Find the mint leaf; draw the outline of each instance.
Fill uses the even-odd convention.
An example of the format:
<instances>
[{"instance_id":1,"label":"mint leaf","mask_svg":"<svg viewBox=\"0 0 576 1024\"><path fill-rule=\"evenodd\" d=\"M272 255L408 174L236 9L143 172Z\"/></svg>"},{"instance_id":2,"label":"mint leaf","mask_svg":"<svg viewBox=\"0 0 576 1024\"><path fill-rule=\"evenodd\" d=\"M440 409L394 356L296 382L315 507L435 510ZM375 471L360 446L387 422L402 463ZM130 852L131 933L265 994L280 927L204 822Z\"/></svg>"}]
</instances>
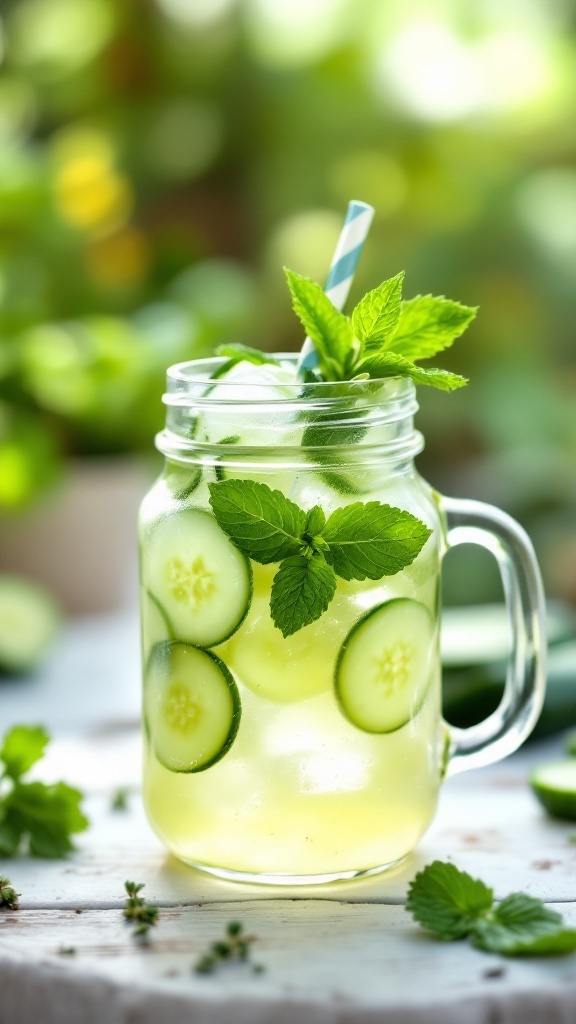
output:
<instances>
[{"instance_id":1,"label":"mint leaf","mask_svg":"<svg viewBox=\"0 0 576 1024\"><path fill-rule=\"evenodd\" d=\"M452 391L467 384L467 379L459 375L437 368L427 368L418 366L403 356L391 351L378 352L361 360L355 367L357 372L368 372L371 378L395 376L402 376L409 377L417 383L429 385L443 390Z\"/></svg>"},{"instance_id":2,"label":"mint leaf","mask_svg":"<svg viewBox=\"0 0 576 1024\"><path fill-rule=\"evenodd\" d=\"M18 725L11 728L5 736L0 752L0 760L4 765L4 774L13 780L17 780L44 756L45 749L49 741L49 735L43 727Z\"/></svg>"},{"instance_id":3,"label":"mint leaf","mask_svg":"<svg viewBox=\"0 0 576 1024\"><path fill-rule=\"evenodd\" d=\"M406 909L410 912L416 921L445 940L456 940L469 935L478 919L489 911L493 903L493 890L487 887L484 883L457 869L453 864L434 861L415 876L409 887Z\"/></svg>"},{"instance_id":4,"label":"mint leaf","mask_svg":"<svg viewBox=\"0 0 576 1024\"><path fill-rule=\"evenodd\" d=\"M336 589L336 576L333 568L329 565L321 554L315 554L311 557L297 555L285 558L273 580L270 607L273 621L285 638L319 618L328 607Z\"/></svg>"},{"instance_id":5,"label":"mint leaf","mask_svg":"<svg viewBox=\"0 0 576 1024\"><path fill-rule=\"evenodd\" d=\"M326 516L321 506L316 505L309 510L306 516L305 532L307 536L314 537L322 532L326 522Z\"/></svg>"},{"instance_id":6,"label":"mint leaf","mask_svg":"<svg viewBox=\"0 0 576 1024\"><path fill-rule=\"evenodd\" d=\"M253 481L231 479L209 484L211 506L219 525L238 547L256 561L264 564L279 561L288 556L296 554L302 547L306 521L305 513L278 490L273 490L265 484Z\"/></svg>"},{"instance_id":7,"label":"mint leaf","mask_svg":"<svg viewBox=\"0 0 576 1024\"><path fill-rule=\"evenodd\" d=\"M384 347L413 361L430 357L452 345L454 341L462 335L476 315L477 308L469 307L445 298L427 295L416 297L401 304L400 316L393 332L387 339Z\"/></svg>"},{"instance_id":8,"label":"mint leaf","mask_svg":"<svg viewBox=\"0 0 576 1024\"><path fill-rule=\"evenodd\" d=\"M8 731L0 748L0 759L4 765L4 778L3 793L0 797L0 855L13 856L21 852L43 857L61 857L74 848L69 835L88 828L88 822L80 810L81 793L61 782L51 785L35 782L24 782L21 777L43 756L50 737L40 725L32 727L19 725Z\"/></svg>"},{"instance_id":9,"label":"mint leaf","mask_svg":"<svg viewBox=\"0 0 576 1024\"><path fill-rule=\"evenodd\" d=\"M387 340L393 332L399 320L401 308L401 298L404 275L403 271L394 277L385 281L375 289L367 293L357 305L353 311L351 319L354 336L362 343L363 350L367 351L380 348Z\"/></svg>"},{"instance_id":10,"label":"mint leaf","mask_svg":"<svg viewBox=\"0 0 576 1024\"><path fill-rule=\"evenodd\" d=\"M230 366L242 361L248 362L254 365L263 365L268 364L279 365L279 360L271 354L255 348L239 343L237 344L227 344L221 345L216 348L215 353L218 356L228 357L230 361Z\"/></svg>"},{"instance_id":11,"label":"mint leaf","mask_svg":"<svg viewBox=\"0 0 576 1024\"><path fill-rule=\"evenodd\" d=\"M301 321L307 334L314 341L319 361L319 367L326 380L336 381L345 379L344 369L348 355L353 345L353 334L350 322L342 313L338 312L317 283L284 268L292 298L293 308Z\"/></svg>"},{"instance_id":12,"label":"mint leaf","mask_svg":"<svg viewBox=\"0 0 576 1024\"><path fill-rule=\"evenodd\" d=\"M473 929L473 944L486 951L500 953L507 955L533 955L567 953L576 950L576 930L563 928L563 919L561 914L545 905L541 901L523 893L513 893L501 902L486 920L477 921Z\"/></svg>"},{"instance_id":13,"label":"mint leaf","mask_svg":"<svg viewBox=\"0 0 576 1024\"><path fill-rule=\"evenodd\" d=\"M48 858L63 857L74 848L69 834L84 831L89 823L80 810L81 793L63 783L48 786L39 782L29 783L18 782L4 799L2 808L3 818L1 827L17 838L17 848L14 852L19 852L23 843L31 855Z\"/></svg>"},{"instance_id":14,"label":"mint leaf","mask_svg":"<svg viewBox=\"0 0 576 1024\"><path fill-rule=\"evenodd\" d=\"M384 576L393 575L411 563L419 553L432 532L425 524L408 512L374 501L366 503L358 502L336 509L330 516L322 533L323 539L327 542L329 551L328 558L338 575L347 580L379 579Z\"/></svg>"}]
</instances>

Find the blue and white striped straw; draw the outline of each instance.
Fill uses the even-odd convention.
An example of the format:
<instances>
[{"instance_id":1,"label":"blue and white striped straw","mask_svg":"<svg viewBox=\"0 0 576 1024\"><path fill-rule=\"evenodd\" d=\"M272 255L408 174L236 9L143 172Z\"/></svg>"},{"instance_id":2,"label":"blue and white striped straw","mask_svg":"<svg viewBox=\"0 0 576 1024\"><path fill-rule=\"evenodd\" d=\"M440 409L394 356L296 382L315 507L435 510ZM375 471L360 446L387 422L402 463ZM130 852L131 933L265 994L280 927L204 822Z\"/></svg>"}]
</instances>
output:
<instances>
[{"instance_id":1,"label":"blue and white striped straw","mask_svg":"<svg viewBox=\"0 0 576 1024\"><path fill-rule=\"evenodd\" d=\"M324 290L336 309L342 310L347 299L357 265L375 212L373 207L360 201L350 201L343 227L339 237ZM312 338L306 337L302 347L297 366L297 374L306 369L313 369L318 366L318 357Z\"/></svg>"}]
</instances>

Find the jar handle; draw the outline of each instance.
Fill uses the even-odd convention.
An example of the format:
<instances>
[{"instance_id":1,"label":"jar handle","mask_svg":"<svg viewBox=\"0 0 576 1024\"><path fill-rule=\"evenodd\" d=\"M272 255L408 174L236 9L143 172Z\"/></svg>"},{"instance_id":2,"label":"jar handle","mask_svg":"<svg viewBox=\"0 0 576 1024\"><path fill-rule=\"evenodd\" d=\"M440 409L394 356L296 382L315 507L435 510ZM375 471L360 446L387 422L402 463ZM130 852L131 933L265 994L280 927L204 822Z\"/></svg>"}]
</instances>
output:
<instances>
[{"instance_id":1,"label":"jar handle","mask_svg":"<svg viewBox=\"0 0 576 1024\"><path fill-rule=\"evenodd\" d=\"M491 552L497 560L502 580L512 639L503 697L497 709L486 719L473 727L462 729L448 726L450 739L448 775L496 762L516 750L531 732L539 716L545 695L546 641L545 602L541 576L532 544L523 528L511 517L496 507L477 501L441 497L439 501L444 518L447 549L466 543L478 544Z\"/></svg>"}]
</instances>

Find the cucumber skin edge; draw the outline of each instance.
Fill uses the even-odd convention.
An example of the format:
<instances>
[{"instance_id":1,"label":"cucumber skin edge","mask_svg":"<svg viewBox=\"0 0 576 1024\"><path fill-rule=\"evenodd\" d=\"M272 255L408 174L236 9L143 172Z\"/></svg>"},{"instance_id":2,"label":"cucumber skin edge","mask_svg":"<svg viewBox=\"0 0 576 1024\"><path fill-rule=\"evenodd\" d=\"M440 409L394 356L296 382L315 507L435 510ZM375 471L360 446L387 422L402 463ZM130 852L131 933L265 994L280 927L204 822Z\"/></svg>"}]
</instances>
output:
<instances>
[{"instance_id":1,"label":"cucumber skin edge","mask_svg":"<svg viewBox=\"0 0 576 1024\"><path fill-rule=\"evenodd\" d=\"M155 601L162 609L171 634L174 641L206 651L227 641L240 627L247 617L252 602L254 590L253 572L250 558L242 550L235 545L219 525L212 511L198 506L189 506L179 510L176 514L202 513L213 518L226 539L244 559L248 578L248 590L246 606L241 617L228 634L204 646L184 640L179 640L174 629L170 618L165 611L160 601L154 596ZM146 586L147 593L151 593Z\"/></svg>"},{"instance_id":2,"label":"cucumber skin edge","mask_svg":"<svg viewBox=\"0 0 576 1024\"><path fill-rule=\"evenodd\" d=\"M201 652L213 661L221 672L225 679L232 698L233 708L230 730L224 743L209 761L196 768L190 769L176 769L167 765L158 754L153 738L153 734L144 712L143 717L145 730L155 757L162 766L175 774L197 774L208 769L223 758L229 751L236 737L242 715L242 710L239 690L232 674L224 662L210 650L191 644L176 640L159 642L151 651L146 671L147 676L154 655L158 656L169 654L170 649L174 647L187 647Z\"/></svg>"},{"instance_id":3,"label":"cucumber skin edge","mask_svg":"<svg viewBox=\"0 0 576 1024\"><path fill-rule=\"evenodd\" d=\"M529 780L533 793L541 804L550 815L561 820L576 821L576 789L559 792L538 780L539 771L548 766L544 765L532 773Z\"/></svg>"},{"instance_id":4,"label":"cucumber skin edge","mask_svg":"<svg viewBox=\"0 0 576 1024\"><path fill-rule=\"evenodd\" d=\"M421 603L411 598L401 597L390 599L366 611L353 625L342 644L337 658L334 673L334 690L336 701L341 712L346 720L357 729L370 735L388 735L398 731L415 718L423 706L430 687L431 674L420 702L414 713L393 728L384 730L371 730L363 728L351 719L346 710L340 695L338 681L340 665L350 641L356 632L368 618L385 607L390 605L408 601L423 607L433 623L432 615L427 607Z\"/></svg>"}]
</instances>

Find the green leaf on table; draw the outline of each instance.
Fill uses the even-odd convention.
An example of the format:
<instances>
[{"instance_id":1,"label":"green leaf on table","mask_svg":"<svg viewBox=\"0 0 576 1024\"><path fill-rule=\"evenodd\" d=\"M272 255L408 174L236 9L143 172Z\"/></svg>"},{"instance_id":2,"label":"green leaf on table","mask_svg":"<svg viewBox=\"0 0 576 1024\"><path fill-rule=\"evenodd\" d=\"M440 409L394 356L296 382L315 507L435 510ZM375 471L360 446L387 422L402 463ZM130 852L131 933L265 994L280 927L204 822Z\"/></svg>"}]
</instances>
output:
<instances>
[{"instance_id":1,"label":"green leaf on table","mask_svg":"<svg viewBox=\"0 0 576 1024\"><path fill-rule=\"evenodd\" d=\"M286 557L298 553L302 546L302 536L305 530L306 514L278 490L273 490L265 484L253 481L231 479L209 484L210 502L216 518L220 526L236 546L256 561L265 564L281 560Z\"/></svg>"},{"instance_id":2,"label":"green leaf on table","mask_svg":"<svg viewBox=\"0 0 576 1024\"><path fill-rule=\"evenodd\" d=\"M45 729L41 726L16 725L6 733L0 751L0 760L4 766L4 774L14 780L18 779L43 757L50 738Z\"/></svg>"},{"instance_id":3,"label":"green leaf on table","mask_svg":"<svg viewBox=\"0 0 576 1024\"><path fill-rule=\"evenodd\" d=\"M387 339L384 347L412 361L428 358L449 347L462 335L476 315L477 308L467 306L446 298L426 295L402 302L399 318L392 333Z\"/></svg>"},{"instance_id":4,"label":"green leaf on table","mask_svg":"<svg viewBox=\"0 0 576 1024\"><path fill-rule=\"evenodd\" d=\"M226 357L230 360L231 365L243 361L248 362L254 365L265 365L270 364L278 366L280 361L270 353L239 343L219 345L215 351L215 355Z\"/></svg>"},{"instance_id":5,"label":"green leaf on table","mask_svg":"<svg viewBox=\"0 0 576 1024\"><path fill-rule=\"evenodd\" d=\"M328 559L332 564L337 574L346 580L380 579L384 576L393 575L413 562L431 534L431 530L411 513L374 501L366 503L358 502L336 509L330 516L322 533L322 537L327 543L329 551Z\"/></svg>"},{"instance_id":6,"label":"green leaf on table","mask_svg":"<svg viewBox=\"0 0 576 1024\"><path fill-rule=\"evenodd\" d=\"M2 830L6 828L13 839L17 837L16 849L8 852L17 852L23 847L34 856L49 858L63 857L74 848L70 835L84 831L89 825L80 808L82 793L62 782L47 786L40 782L24 783L18 782L2 802L0 813L3 817L0 826L0 844L2 840Z\"/></svg>"},{"instance_id":7,"label":"green leaf on table","mask_svg":"<svg viewBox=\"0 0 576 1024\"><path fill-rule=\"evenodd\" d=\"M0 875L0 909L5 908L16 910L19 909L18 899L21 894L16 891L7 877Z\"/></svg>"},{"instance_id":8,"label":"green leaf on table","mask_svg":"<svg viewBox=\"0 0 576 1024\"><path fill-rule=\"evenodd\" d=\"M476 922L473 929L473 944L486 951L510 955L549 955L567 953L576 950L576 930L563 928L563 915L543 904L540 900L523 893L513 893L500 902L487 919L481 919Z\"/></svg>"},{"instance_id":9,"label":"green leaf on table","mask_svg":"<svg viewBox=\"0 0 576 1024\"><path fill-rule=\"evenodd\" d=\"M378 349L385 343L393 333L400 317L402 288L404 277L403 271L394 277L385 281L376 288L366 294L354 308L351 319L354 336L361 342L363 351Z\"/></svg>"},{"instance_id":10,"label":"green leaf on table","mask_svg":"<svg viewBox=\"0 0 576 1024\"><path fill-rule=\"evenodd\" d=\"M0 856L13 856L25 852L41 857L61 857L74 848L69 836L87 829L88 823L80 808L82 794L63 782L47 785L41 782L26 782L22 778L29 769L43 757L50 735L40 726L17 725L8 731L0 748L0 778L4 779L0 793Z\"/></svg>"},{"instance_id":11,"label":"green leaf on table","mask_svg":"<svg viewBox=\"0 0 576 1024\"><path fill-rule=\"evenodd\" d=\"M479 917L489 911L493 903L493 890L489 888L481 881L458 869L452 864L439 861L434 861L415 876L409 888L406 908L420 925L447 940L456 940L469 935Z\"/></svg>"},{"instance_id":12,"label":"green leaf on table","mask_svg":"<svg viewBox=\"0 0 576 1024\"><path fill-rule=\"evenodd\" d=\"M295 555L284 559L273 581L270 606L273 621L285 638L319 618L328 607L334 595L336 587L336 575L332 566L328 564L322 554L317 553L308 558L304 555Z\"/></svg>"},{"instance_id":13,"label":"green leaf on table","mask_svg":"<svg viewBox=\"0 0 576 1024\"><path fill-rule=\"evenodd\" d=\"M345 367L348 355L353 345L353 334L351 324L347 317L337 310L318 284L285 268L286 275L292 298L293 307L307 334L313 340L318 356L320 369L325 379L331 381L345 380Z\"/></svg>"},{"instance_id":14,"label":"green leaf on table","mask_svg":"<svg viewBox=\"0 0 576 1024\"><path fill-rule=\"evenodd\" d=\"M416 383L424 384L443 390L451 391L466 385L468 380L461 376L439 368L419 366L403 356L392 351L387 350L377 352L362 359L357 363L355 368L357 372L368 372L371 378L382 378L394 376L402 376L411 378Z\"/></svg>"}]
</instances>

